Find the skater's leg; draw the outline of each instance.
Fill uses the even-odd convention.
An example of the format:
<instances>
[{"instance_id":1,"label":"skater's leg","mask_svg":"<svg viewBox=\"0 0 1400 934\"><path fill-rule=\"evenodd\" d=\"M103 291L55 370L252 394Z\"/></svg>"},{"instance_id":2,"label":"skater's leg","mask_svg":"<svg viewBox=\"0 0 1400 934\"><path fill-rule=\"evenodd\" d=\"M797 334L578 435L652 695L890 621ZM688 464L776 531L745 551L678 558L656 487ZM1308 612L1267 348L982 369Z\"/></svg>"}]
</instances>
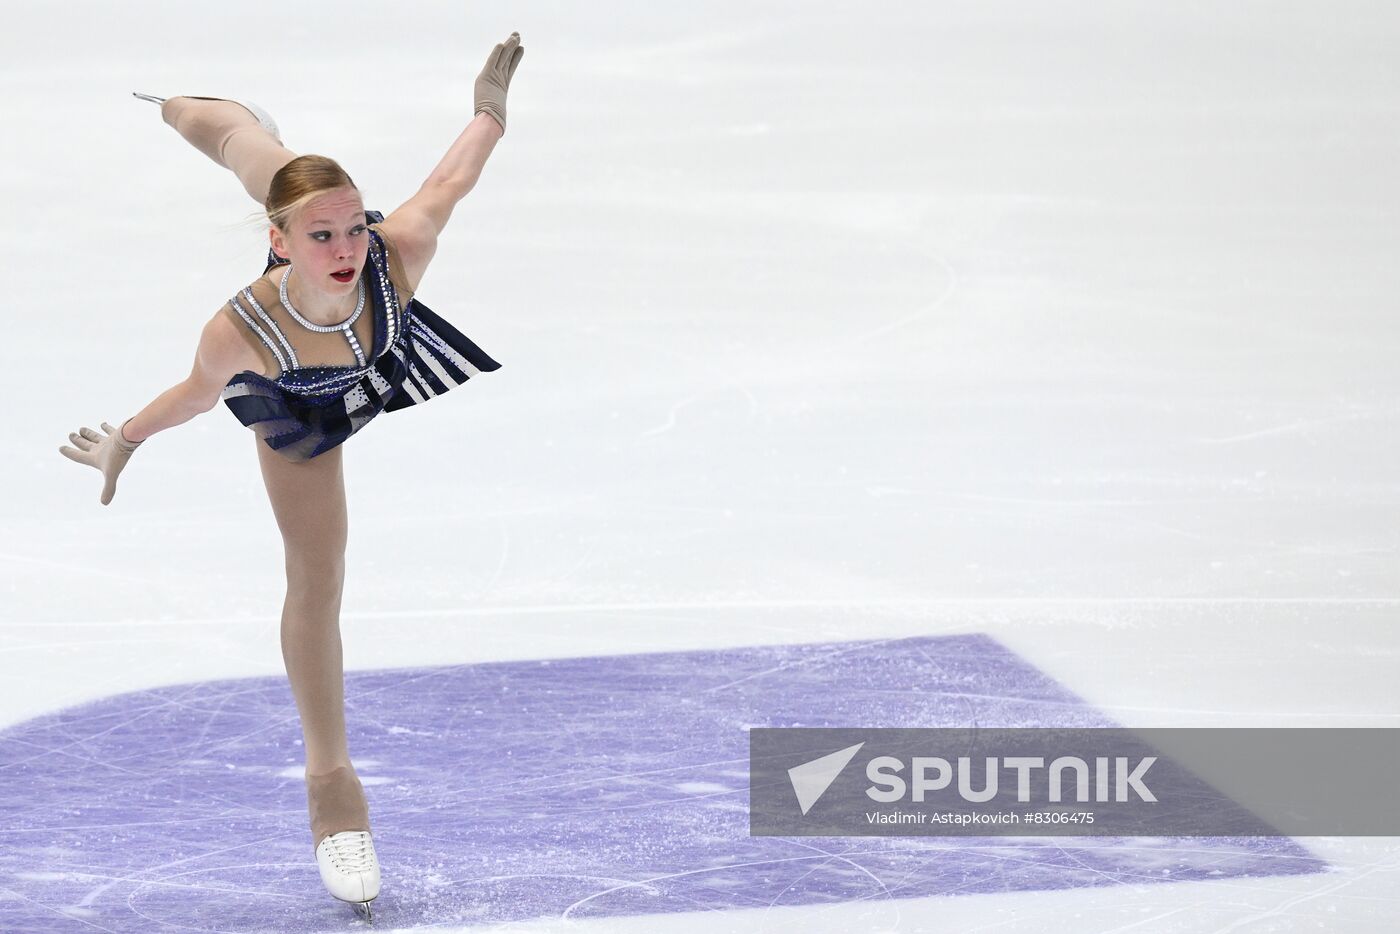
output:
<instances>
[{"instance_id":1,"label":"skater's leg","mask_svg":"<svg viewBox=\"0 0 1400 934\"><path fill-rule=\"evenodd\" d=\"M187 97L172 97L161 106L162 118L188 141L216 163L233 171L249 194L260 204L264 204L273 174L298 155L287 149L244 107L231 101L209 100Z\"/></svg>"},{"instance_id":2,"label":"skater's leg","mask_svg":"<svg viewBox=\"0 0 1400 934\"><path fill-rule=\"evenodd\" d=\"M343 472L342 447L338 446L302 463L290 462L257 439L260 463L269 498L284 541L287 589L281 624L281 638L285 665L300 716L305 744L308 798L315 844L326 834L352 829L369 830L367 803L349 757L344 712L343 661L339 617L343 588L348 525Z\"/></svg>"}]
</instances>

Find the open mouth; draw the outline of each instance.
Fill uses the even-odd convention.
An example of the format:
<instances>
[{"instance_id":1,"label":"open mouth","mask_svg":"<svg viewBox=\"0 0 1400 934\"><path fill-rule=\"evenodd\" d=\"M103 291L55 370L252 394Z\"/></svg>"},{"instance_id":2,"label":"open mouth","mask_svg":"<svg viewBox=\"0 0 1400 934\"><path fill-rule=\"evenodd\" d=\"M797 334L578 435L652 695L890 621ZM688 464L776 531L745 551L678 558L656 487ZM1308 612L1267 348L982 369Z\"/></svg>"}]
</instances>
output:
<instances>
[{"instance_id":1,"label":"open mouth","mask_svg":"<svg viewBox=\"0 0 1400 934\"><path fill-rule=\"evenodd\" d=\"M343 283L351 281L354 275L353 267L336 272L330 274L337 281Z\"/></svg>"}]
</instances>

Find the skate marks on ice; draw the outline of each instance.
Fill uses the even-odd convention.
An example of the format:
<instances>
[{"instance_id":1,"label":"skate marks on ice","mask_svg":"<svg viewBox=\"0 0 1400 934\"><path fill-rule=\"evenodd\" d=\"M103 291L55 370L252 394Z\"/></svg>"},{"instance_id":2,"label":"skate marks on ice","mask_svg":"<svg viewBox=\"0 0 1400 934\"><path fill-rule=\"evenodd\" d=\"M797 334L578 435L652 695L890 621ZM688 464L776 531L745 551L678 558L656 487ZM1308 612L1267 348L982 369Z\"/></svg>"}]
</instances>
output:
<instances>
[{"instance_id":1,"label":"skate marks on ice","mask_svg":"<svg viewBox=\"0 0 1400 934\"><path fill-rule=\"evenodd\" d=\"M352 751L368 796L385 886L375 905L376 925L389 927L826 904L839 902L1312 873L1327 868L1289 839L1013 838L751 838L748 833L747 728L757 726L1114 726L1104 716L988 636L964 635L496 663L347 673L347 709ZM307 825L298 721L284 678L193 683L117 696L29 721L0 733L0 929L7 931L310 931L358 923L319 883Z\"/></svg>"}]
</instances>

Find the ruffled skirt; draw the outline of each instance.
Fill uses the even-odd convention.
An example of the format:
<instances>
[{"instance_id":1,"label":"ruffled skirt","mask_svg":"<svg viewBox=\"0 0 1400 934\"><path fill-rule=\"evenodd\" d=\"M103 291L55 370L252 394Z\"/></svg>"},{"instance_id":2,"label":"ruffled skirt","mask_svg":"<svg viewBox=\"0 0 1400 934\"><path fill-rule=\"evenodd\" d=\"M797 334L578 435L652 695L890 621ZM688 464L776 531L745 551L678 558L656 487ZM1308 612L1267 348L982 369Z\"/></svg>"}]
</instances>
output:
<instances>
[{"instance_id":1,"label":"ruffled skirt","mask_svg":"<svg viewBox=\"0 0 1400 934\"><path fill-rule=\"evenodd\" d=\"M419 404L446 392L478 374L499 369L501 365L450 324L414 298L403 310L403 325L393 343L366 367L310 367L291 371L274 380L246 370L226 385L222 398L234 415L274 450L291 461L305 461L339 445L381 413Z\"/></svg>"}]
</instances>

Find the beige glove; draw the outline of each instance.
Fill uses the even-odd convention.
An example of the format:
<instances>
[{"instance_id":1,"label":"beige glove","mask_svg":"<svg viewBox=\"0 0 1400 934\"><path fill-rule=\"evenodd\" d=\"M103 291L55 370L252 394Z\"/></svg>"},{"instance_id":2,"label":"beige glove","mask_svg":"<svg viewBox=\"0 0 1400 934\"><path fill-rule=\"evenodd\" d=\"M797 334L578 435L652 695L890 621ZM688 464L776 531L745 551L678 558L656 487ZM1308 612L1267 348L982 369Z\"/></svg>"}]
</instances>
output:
<instances>
[{"instance_id":1,"label":"beige glove","mask_svg":"<svg viewBox=\"0 0 1400 934\"><path fill-rule=\"evenodd\" d=\"M102 472L105 481L100 501L104 505L109 505L114 495L118 476L135 450L142 442L130 442L116 429L104 422L100 424L106 435L101 435L92 429L85 427L81 428L79 433L70 433L69 438L77 448L61 446L58 451L71 460L97 468Z\"/></svg>"},{"instance_id":2,"label":"beige glove","mask_svg":"<svg viewBox=\"0 0 1400 934\"><path fill-rule=\"evenodd\" d=\"M523 55L523 49L518 32L513 32L506 41L495 46L475 83L475 114L487 112L500 124L503 136L506 128L506 95L510 81Z\"/></svg>"}]
</instances>

